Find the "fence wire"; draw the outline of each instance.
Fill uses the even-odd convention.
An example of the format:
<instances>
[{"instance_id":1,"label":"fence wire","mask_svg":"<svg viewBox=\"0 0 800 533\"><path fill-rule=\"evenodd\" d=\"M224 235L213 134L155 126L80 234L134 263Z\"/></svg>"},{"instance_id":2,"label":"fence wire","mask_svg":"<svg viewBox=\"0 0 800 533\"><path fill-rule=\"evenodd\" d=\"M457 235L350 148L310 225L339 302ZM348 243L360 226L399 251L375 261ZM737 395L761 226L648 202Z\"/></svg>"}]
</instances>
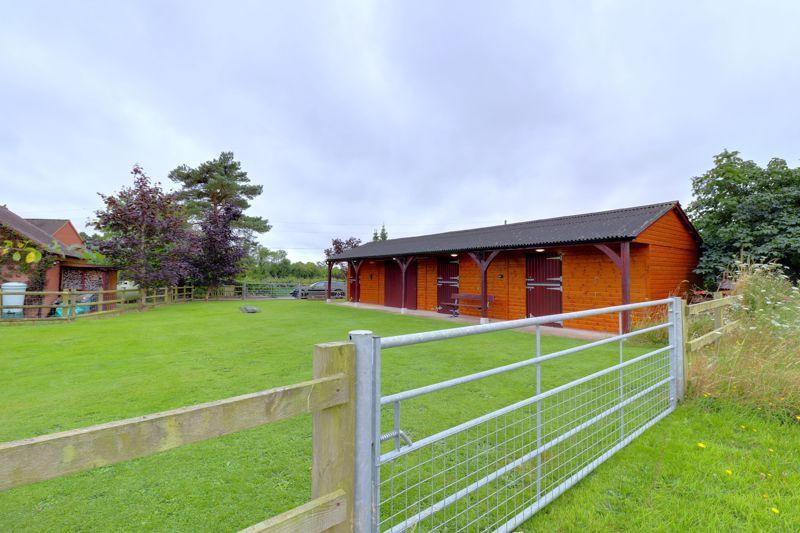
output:
<instances>
[{"instance_id":1,"label":"fence wire","mask_svg":"<svg viewBox=\"0 0 800 533\"><path fill-rule=\"evenodd\" d=\"M424 439L410 446L398 445L380 457L378 526L379 531L467 531L510 530L521 523L650 425L671 411L670 384L670 352L669 346L646 354L563 386L530 398Z\"/></svg>"}]
</instances>

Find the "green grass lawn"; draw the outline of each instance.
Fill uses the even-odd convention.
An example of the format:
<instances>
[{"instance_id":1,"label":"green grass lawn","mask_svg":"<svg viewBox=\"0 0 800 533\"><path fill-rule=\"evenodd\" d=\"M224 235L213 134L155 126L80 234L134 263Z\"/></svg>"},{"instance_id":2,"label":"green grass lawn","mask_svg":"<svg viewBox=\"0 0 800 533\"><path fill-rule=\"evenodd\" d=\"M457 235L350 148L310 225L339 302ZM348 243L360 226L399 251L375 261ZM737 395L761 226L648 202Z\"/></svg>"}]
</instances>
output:
<instances>
[{"instance_id":1,"label":"green grass lawn","mask_svg":"<svg viewBox=\"0 0 800 533\"><path fill-rule=\"evenodd\" d=\"M248 316L238 312L239 302L193 303L83 322L0 328L4 346L0 359L0 440L7 441L209 401L309 379L314 343L345 339L349 329L370 329L382 336L449 326L445 321L333 306L317 302L274 301L256 303L264 312ZM784 426L736 406L707 399L685 404L524 525L521 530L757 530L794 531L800 526L799 423ZM222 531L239 529L307 501L310 493L311 417L303 417L151 456L0 493L0 531L105 530ZM535 337L527 333L503 332L385 351L382 366L383 392L390 393L532 357ZM533 369L469 384L465 390L444 392L434 401L421 401L404 412L403 426L417 438L531 395ZM613 363L618 356L615 345L542 365L545 389ZM546 352L576 345L576 341L545 336L541 345ZM625 356L644 352L644 347L630 347Z\"/></svg>"}]
</instances>

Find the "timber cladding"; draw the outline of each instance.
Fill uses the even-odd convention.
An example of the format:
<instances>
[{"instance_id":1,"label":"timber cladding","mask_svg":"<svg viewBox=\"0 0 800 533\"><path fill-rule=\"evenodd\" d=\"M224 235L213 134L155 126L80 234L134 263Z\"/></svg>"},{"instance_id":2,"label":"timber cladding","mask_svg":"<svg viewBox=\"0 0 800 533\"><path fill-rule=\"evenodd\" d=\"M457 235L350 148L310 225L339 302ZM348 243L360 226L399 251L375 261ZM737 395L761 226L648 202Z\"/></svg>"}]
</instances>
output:
<instances>
[{"instance_id":1,"label":"timber cladding","mask_svg":"<svg viewBox=\"0 0 800 533\"><path fill-rule=\"evenodd\" d=\"M437 311L438 303L437 281L438 273L437 260L433 258L422 258L416 261L418 266L417 277L417 309L429 311Z\"/></svg>"},{"instance_id":2,"label":"timber cladding","mask_svg":"<svg viewBox=\"0 0 800 533\"><path fill-rule=\"evenodd\" d=\"M360 301L364 303L383 305L385 292L384 287L384 262L381 260L367 260L362 265L359 272L360 290Z\"/></svg>"},{"instance_id":3,"label":"timber cladding","mask_svg":"<svg viewBox=\"0 0 800 533\"><path fill-rule=\"evenodd\" d=\"M561 309L563 313L620 305L624 300L621 266L627 263L630 274L629 287L630 303L658 299L674 295L683 295L696 279L693 273L699 258L700 238L678 204L667 204L668 210L659 212L635 230L629 230L627 238L610 238L605 240L504 250L497 253L486 271L486 294L494 298L486 314L489 319L504 320L523 318L539 311L528 309L529 304L527 282L526 257L540 254L561 261L561 279L548 284L534 283L531 287L545 285L558 292L560 282ZM407 286L407 291L416 291L417 310L435 311L439 309L437 279L442 275L438 271L440 260L458 261L458 293L480 295L482 291L481 269L467 250L458 252L414 253L417 271L416 283ZM384 257L364 258L360 272L361 302L385 305L385 261L392 259ZM564 327L614 332L619 328L619 317L614 314L567 321ZM481 316L482 309L464 306L459 310L463 315ZM629 261L623 259L625 247L629 247ZM634 312L632 316L634 322L645 318ZM654 206L628 209L650 209ZM380 246L390 246L390 240ZM419 246L429 246L424 242Z\"/></svg>"}]
</instances>

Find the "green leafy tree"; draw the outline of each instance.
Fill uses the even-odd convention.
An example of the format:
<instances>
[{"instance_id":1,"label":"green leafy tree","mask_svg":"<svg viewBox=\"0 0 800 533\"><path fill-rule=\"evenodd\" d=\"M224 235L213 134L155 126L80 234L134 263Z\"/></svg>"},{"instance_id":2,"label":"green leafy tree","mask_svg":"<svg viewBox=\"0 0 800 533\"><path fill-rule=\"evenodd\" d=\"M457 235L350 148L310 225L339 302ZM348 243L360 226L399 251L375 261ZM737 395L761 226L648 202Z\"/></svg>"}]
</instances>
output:
<instances>
[{"instance_id":1,"label":"green leafy tree","mask_svg":"<svg viewBox=\"0 0 800 533\"><path fill-rule=\"evenodd\" d=\"M272 250L260 245L255 245L250 248L248 255L243 261L246 279L254 281L262 281L274 279L288 279L319 280L327 278L327 266L325 262L291 262L285 250ZM340 268L334 268L333 277L337 279L344 279L344 271Z\"/></svg>"},{"instance_id":2,"label":"green leafy tree","mask_svg":"<svg viewBox=\"0 0 800 533\"><path fill-rule=\"evenodd\" d=\"M687 210L704 241L702 254L697 271L711 287L724 272L732 270L737 259L746 257L761 261L776 261L787 267L794 277L800 276L800 168L790 168L783 159L774 158L764 168L751 161L742 159L737 151L726 151L714 157L714 168L692 179L694 199Z\"/></svg>"},{"instance_id":3,"label":"green leafy tree","mask_svg":"<svg viewBox=\"0 0 800 533\"><path fill-rule=\"evenodd\" d=\"M372 241L375 242L380 241L384 241L388 240L388 233L385 227L385 224L382 224L380 232L379 233L377 229L373 231Z\"/></svg>"},{"instance_id":4,"label":"green leafy tree","mask_svg":"<svg viewBox=\"0 0 800 533\"><path fill-rule=\"evenodd\" d=\"M194 168L182 164L169 173L169 179L182 185L178 194L193 221L197 222L207 217L209 210L219 216L226 205L232 205L244 212L250 207L249 201L263 193L263 186L251 183L246 171L242 170L241 163L235 160L233 152L222 152L218 158L205 162ZM234 227L249 235L253 233L264 233L272 229L267 220L261 217L244 215L234 222Z\"/></svg>"}]
</instances>

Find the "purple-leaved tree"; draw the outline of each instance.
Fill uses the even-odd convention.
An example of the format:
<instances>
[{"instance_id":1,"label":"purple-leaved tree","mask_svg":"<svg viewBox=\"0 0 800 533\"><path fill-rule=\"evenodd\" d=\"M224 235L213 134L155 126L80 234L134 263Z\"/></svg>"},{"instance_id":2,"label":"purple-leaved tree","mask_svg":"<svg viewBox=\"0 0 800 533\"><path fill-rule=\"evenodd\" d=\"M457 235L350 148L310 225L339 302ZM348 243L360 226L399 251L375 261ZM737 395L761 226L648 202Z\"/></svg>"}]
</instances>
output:
<instances>
[{"instance_id":1,"label":"purple-leaved tree","mask_svg":"<svg viewBox=\"0 0 800 533\"><path fill-rule=\"evenodd\" d=\"M232 283L237 275L243 270L242 261L247 253L245 238L235 231L235 224L242 216L242 209L230 203L226 203L217 210L210 209L206 210L200 223L200 232L195 238L195 249L192 257L193 277L198 285L214 288L227 283Z\"/></svg>"},{"instance_id":2,"label":"purple-leaved tree","mask_svg":"<svg viewBox=\"0 0 800 533\"><path fill-rule=\"evenodd\" d=\"M131 173L134 177L134 186L122 188L118 194L109 196L100 194L105 207L95 212L96 218L90 225L102 232L107 237L97 243L100 252L105 255L110 264L120 269L125 278L133 281L145 289L155 287L175 285L188 277L192 273L189 257L193 239L184 212L175 194L165 193L157 183L152 183L141 167L136 164Z\"/></svg>"}]
</instances>

